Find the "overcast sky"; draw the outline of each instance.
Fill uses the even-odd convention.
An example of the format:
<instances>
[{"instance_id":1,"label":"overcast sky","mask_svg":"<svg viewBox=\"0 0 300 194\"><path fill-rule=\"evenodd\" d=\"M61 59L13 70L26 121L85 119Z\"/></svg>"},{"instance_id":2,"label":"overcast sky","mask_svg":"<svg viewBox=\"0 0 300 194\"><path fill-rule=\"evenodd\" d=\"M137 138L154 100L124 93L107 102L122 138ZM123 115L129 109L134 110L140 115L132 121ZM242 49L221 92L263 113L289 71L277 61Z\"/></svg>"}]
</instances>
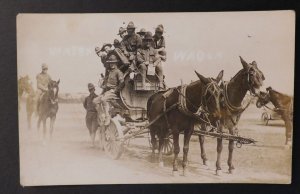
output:
<instances>
[{"instance_id":1,"label":"overcast sky","mask_svg":"<svg viewBox=\"0 0 300 194\"><path fill-rule=\"evenodd\" d=\"M36 86L36 74L40 72L42 62L48 63L49 73L53 79L61 79L61 92L87 92L87 83L91 82L97 84L100 73L104 73L104 68L94 50L96 46L101 46L106 42L111 43L116 37L120 26L126 26L129 21L133 21L137 27L137 32L141 28L154 32L154 28L159 24L164 24L165 30L167 61L163 67L168 87L179 85L181 78L185 84L197 79L194 69L205 76L214 77L224 68L224 79L228 80L242 68L238 56L240 55L248 62L256 61L266 77L264 88L270 86L284 93L293 94L294 66L295 16L293 11L275 11L271 12L235 12L203 13L153 13L123 14L21 14L17 15L17 40L18 76L28 75Z\"/></svg>"}]
</instances>

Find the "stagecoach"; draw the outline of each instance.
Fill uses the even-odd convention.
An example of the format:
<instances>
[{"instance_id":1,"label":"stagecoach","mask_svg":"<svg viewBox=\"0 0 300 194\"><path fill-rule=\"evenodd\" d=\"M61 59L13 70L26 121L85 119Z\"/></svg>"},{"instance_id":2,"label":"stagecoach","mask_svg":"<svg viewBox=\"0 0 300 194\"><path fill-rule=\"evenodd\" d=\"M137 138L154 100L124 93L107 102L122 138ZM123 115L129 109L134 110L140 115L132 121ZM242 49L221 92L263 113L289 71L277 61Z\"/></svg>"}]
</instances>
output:
<instances>
[{"instance_id":1,"label":"stagecoach","mask_svg":"<svg viewBox=\"0 0 300 194\"><path fill-rule=\"evenodd\" d=\"M159 91L159 81L157 76L152 72L155 72L153 67L149 66L148 67L146 82L146 87L142 87L142 80L139 72L133 71L128 71L128 62L120 57L117 52L113 54L117 55L120 59L119 69L124 72L124 79L125 85L119 93L119 99L110 101L110 110L111 120L109 126L104 126L104 122L98 119L100 131L100 144L102 144L106 153L113 159L117 159L122 155L124 146L128 144L131 139L138 138L148 138L149 145L151 148L149 129L147 128L164 115L164 112L157 116L153 121L149 123L147 115L147 101L152 95ZM253 139L236 136L225 133L218 133L211 130L209 131L194 130L193 135L203 135L213 137L222 138L226 140L232 140L236 141L238 147L244 144L248 144L256 142ZM173 153L173 145L172 136L164 139L162 151L164 155L169 155ZM168 108L165 112L169 111ZM101 119L101 116L97 117Z\"/></svg>"}]
</instances>

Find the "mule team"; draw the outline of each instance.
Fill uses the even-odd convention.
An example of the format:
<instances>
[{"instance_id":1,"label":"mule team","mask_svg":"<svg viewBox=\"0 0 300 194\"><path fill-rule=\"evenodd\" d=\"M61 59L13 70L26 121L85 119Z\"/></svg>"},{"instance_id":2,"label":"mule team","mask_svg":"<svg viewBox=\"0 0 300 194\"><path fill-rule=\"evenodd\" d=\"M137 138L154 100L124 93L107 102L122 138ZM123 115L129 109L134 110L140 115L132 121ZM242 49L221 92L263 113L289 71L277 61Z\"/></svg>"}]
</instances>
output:
<instances>
[{"instance_id":1,"label":"mule team","mask_svg":"<svg viewBox=\"0 0 300 194\"><path fill-rule=\"evenodd\" d=\"M165 45L164 39L159 41L154 41L151 33L141 28L141 36L134 33L135 25L131 22L128 23L127 30L129 35L124 36L126 29L120 28L119 35L123 38L121 42L114 40L114 48L117 58L114 54L110 55L110 44L104 44L103 49L96 48L96 53L100 57L106 69L105 76L105 81L102 85L103 91L101 95L95 94L95 86L89 82L88 87L90 95L86 97L83 104L87 112L86 117L86 124L89 130L94 144L96 131L98 127L98 116L103 115L96 112L99 105L104 105L105 114L105 126L109 125L110 119L108 109L109 98L118 98L118 92L123 88L123 79L122 66L117 65L121 59L123 64L128 65L128 70L137 68L142 75L143 84L145 85L145 71L149 64L155 64L157 74L159 81L160 90L148 99L147 108L149 122L156 120L153 124L149 126L151 136L152 150L152 156L154 157L156 148L160 151L158 155L160 164L163 164L162 155L163 140L171 134L173 138L174 150L173 171L175 174L178 170L178 164L177 159L179 151L179 135L182 131L184 135L183 156L183 160L182 164L184 174L186 170L189 147L189 142L194 129L195 124L199 124L202 130L206 130L208 126L211 126L219 132L223 132L224 128L228 129L230 134L234 135L237 131L237 126L239 119L245 108L241 105L248 91L254 96L258 97L262 105L266 104L270 99L266 94L259 91L264 79L264 75L259 69L255 61L248 63L240 56L242 68L229 82L222 81L223 73L222 70L216 78L207 78L196 72L199 80L195 81L190 84L167 89L163 85L163 79L161 62L166 60L164 51ZM59 80L54 82L47 73L48 68L46 64L43 64L41 73L37 75L37 91L35 95L27 77L19 79L19 97L25 92L29 93L28 98L33 99L34 95L37 102L38 126L43 122L44 136L46 133L46 128L45 123L47 118L50 118L50 134L52 134L53 127L58 109L58 102ZM291 143L291 133L292 129L291 116L285 112L282 114L285 121L287 130L286 135L286 144ZM234 140L229 140L228 148L229 152L227 161L229 169L229 173L233 173L234 167L232 160L233 156ZM219 174L221 167L222 138L217 138L217 151L216 174ZM204 165L207 165L207 159L204 144L205 140L204 136L199 136L201 152L201 157ZM163 26L159 25L156 29L156 35L162 38ZM274 106L283 109L283 103L275 103ZM292 103L289 99L285 99L284 105ZM156 118L163 112L165 112L164 116L158 119ZM159 146L157 144L156 137L158 137ZM270 91L269 96L274 96ZM27 112L34 112L27 109ZM170 111L166 111L169 107ZM29 113L28 117L32 117Z\"/></svg>"}]
</instances>

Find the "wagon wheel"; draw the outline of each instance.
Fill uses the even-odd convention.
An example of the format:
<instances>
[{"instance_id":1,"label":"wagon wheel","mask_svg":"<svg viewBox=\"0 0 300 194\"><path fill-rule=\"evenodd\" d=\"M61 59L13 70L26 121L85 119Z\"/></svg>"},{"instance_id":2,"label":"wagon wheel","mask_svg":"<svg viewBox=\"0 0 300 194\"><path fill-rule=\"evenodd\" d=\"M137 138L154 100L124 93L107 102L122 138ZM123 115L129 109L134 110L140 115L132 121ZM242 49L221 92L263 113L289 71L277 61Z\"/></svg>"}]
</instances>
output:
<instances>
[{"instance_id":1,"label":"wagon wheel","mask_svg":"<svg viewBox=\"0 0 300 194\"><path fill-rule=\"evenodd\" d=\"M167 138L165 138L162 147L163 145L162 152L165 156L166 155L171 155L173 152L173 142L171 137L170 136Z\"/></svg>"},{"instance_id":2,"label":"wagon wheel","mask_svg":"<svg viewBox=\"0 0 300 194\"><path fill-rule=\"evenodd\" d=\"M261 119L264 124L267 125L268 125L269 117L267 112L263 112L265 113L262 113Z\"/></svg>"},{"instance_id":3,"label":"wagon wheel","mask_svg":"<svg viewBox=\"0 0 300 194\"><path fill-rule=\"evenodd\" d=\"M118 120L113 118L112 118L109 125L106 129L105 132L105 143L104 147L106 154L110 156L113 159L119 159L123 152L123 142L119 139L123 137L123 133L122 128Z\"/></svg>"},{"instance_id":4,"label":"wagon wheel","mask_svg":"<svg viewBox=\"0 0 300 194\"><path fill-rule=\"evenodd\" d=\"M164 139L163 145L162 152L164 155L171 155L173 152L173 142L171 136L167 137L169 138ZM159 141L160 140L156 139L156 143L157 147L154 149L158 149ZM151 149L152 149L152 145L150 139L149 140L149 144Z\"/></svg>"}]
</instances>

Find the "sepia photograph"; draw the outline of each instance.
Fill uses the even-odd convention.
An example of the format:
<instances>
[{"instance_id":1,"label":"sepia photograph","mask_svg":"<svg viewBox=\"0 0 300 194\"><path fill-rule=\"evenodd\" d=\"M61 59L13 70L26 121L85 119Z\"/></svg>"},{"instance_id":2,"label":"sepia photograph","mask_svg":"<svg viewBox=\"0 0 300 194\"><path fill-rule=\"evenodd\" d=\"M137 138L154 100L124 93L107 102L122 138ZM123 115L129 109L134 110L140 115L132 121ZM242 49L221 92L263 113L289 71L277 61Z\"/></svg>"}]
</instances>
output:
<instances>
[{"instance_id":1,"label":"sepia photograph","mask_svg":"<svg viewBox=\"0 0 300 194\"><path fill-rule=\"evenodd\" d=\"M20 185L25 186L70 185L126 184L187 183L236 183L291 184L292 174L295 44L295 12L290 10L275 11L201 12L127 13L86 13L78 14L54 13L19 13L16 18L19 139L20 171Z\"/></svg>"}]
</instances>

